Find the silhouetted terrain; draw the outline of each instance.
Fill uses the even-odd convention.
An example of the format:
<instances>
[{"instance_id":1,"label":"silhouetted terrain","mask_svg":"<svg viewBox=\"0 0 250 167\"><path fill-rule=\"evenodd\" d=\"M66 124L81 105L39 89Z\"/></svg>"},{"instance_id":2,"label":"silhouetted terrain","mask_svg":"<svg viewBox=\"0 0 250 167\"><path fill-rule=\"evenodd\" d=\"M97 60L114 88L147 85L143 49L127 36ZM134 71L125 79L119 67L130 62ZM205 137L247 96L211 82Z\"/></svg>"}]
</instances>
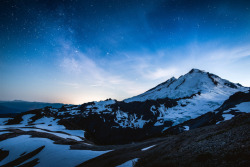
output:
<instances>
[{"instance_id":1,"label":"silhouetted terrain","mask_svg":"<svg viewBox=\"0 0 250 167\"><path fill-rule=\"evenodd\" d=\"M13 100L15 101L0 101L0 117L3 114L15 113L19 113L35 109L38 109L43 108L47 106L51 106L56 108L60 108L60 107L65 104L59 103L52 103L36 102L32 102L17 100Z\"/></svg>"}]
</instances>

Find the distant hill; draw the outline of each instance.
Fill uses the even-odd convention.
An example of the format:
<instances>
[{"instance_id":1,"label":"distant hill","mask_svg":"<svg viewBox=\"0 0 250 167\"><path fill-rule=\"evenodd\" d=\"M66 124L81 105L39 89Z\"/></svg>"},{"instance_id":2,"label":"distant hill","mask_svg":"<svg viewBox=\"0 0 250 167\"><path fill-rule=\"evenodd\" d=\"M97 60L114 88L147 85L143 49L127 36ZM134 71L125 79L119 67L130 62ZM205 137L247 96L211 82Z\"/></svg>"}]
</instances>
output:
<instances>
[{"instance_id":1,"label":"distant hill","mask_svg":"<svg viewBox=\"0 0 250 167\"><path fill-rule=\"evenodd\" d=\"M63 106L65 104L61 103L52 103L36 102L32 102L17 100L13 100L15 101L0 101L0 114L18 113L28 111L30 110L43 108L47 106L51 106L55 108L59 108Z\"/></svg>"}]
</instances>

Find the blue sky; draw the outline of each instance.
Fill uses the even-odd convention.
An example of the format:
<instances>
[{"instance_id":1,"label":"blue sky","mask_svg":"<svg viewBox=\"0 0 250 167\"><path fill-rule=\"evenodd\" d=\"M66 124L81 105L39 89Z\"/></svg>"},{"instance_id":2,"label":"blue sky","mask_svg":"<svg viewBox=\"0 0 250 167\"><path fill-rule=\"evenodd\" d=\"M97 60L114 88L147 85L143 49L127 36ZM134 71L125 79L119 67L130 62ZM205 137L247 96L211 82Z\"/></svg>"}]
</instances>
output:
<instances>
[{"instance_id":1,"label":"blue sky","mask_svg":"<svg viewBox=\"0 0 250 167\"><path fill-rule=\"evenodd\" d=\"M128 0L95 0L91 1L63 0L5 0L0 2L0 100L12 100L17 99L34 101L58 102L79 104L84 102L109 98L121 100L141 93L168 79L173 76L178 77L186 73L192 68L198 68L218 75L233 82L238 82L246 86L250 86L250 2L243 0L236 1L228 0L160 0L156 1Z\"/></svg>"}]
</instances>

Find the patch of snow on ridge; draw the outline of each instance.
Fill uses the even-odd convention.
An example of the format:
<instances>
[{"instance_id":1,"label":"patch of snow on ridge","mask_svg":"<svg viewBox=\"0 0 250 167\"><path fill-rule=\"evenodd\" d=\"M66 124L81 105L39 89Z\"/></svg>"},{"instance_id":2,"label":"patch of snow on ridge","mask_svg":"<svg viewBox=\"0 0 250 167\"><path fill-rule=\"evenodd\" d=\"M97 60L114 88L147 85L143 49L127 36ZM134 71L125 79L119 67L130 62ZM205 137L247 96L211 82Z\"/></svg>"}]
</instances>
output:
<instances>
[{"instance_id":1,"label":"patch of snow on ridge","mask_svg":"<svg viewBox=\"0 0 250 167\"><path fill-rule=\"evenodd\" d=\"M149 121L147 121L142 119L142 115L139 119L136 114L129 114L120 110L119 110L115 113L117 113L116 118L114 121L120 125L120 126L124 128L129 127L139 128L143 128L144 124Z\"/></svg>"},{"instance_id":2,"label":"patch of snow on ridge","mask_svg":"<svg viewBox=\"0 0 250 167\"><path fill-rule=\"evenodd\" d=\"M22 120L21 124L26 125L28 125L28 122L32 120L29 119L31 118L36 115L34 114L27 114L23 116L22 115L23 122Z\"/></svg>"},{"instance_id":3,"label":"patch of snow on ridge","mask_svg":"<svg viewBox=\"0 0 250 167\"><path fill-rule=\"evenodd\" d=\"M224 119L224 121L232 119L234 116L235 115L230 114L230 111L242 112L246 113L250 113L250 102L243 102L237 105L233 108L231 108L225 111L224 110L222 115Z\"/></svg>"},{"instance_id":4,"label":"patch of snow on ridge","mask_svg":"<svg viewBox=\"0 0 250 167\"><path fill-rule=\"evenodd\" d=\"M158 120L154 125L155 126L160 126L164 125L164 122L162 120Z\"/></svg>"},{"instance_id":5,"label":"patch of snow on ridge","mask_svg":"<svg viewBox=\"0 0 250 167\"><path fill-rule=\"evenodd\" d=\"M76 140L77 141L82 141L82 139L76 136L74 136L58 132L51 132L40 129L32 128L19 128L20 130L25 131L35 131L39 132L48 133L62 138L67 139L67 138Z\"/></svg>"},{"instance_id":6,"label":"patch of snow on ridge","mask_svg":"<svg viewBox=\"0 0 250 167\"><path fill-rule=\"evenodd\" d=\"M182 126L185 128L184 131L189 131L189 126Z\"/></svg>"},{"instance_id":7,"label":"patch of snow on ridge","mask_svg":"<svg viewBox=\"0 0 250 167\"><path fill-rule=\"evenodd\" d=\"M116 101L114 100L108 100L104 101L94 102L96 104L92 105L89 105L85 107L88 109L92 109L92 112L96 112L98 113L105 110L112 111L110 107L108 106L116 103Z\"/></svg>"},{"instance_id":8,"label":"patch of snow on ridge","mask_svg":"<svg viewBox=\"0 0 250 167\"><path fill-rule=\"evenodd\" d=\"M78 115L79 114L81 110L70 110L68 107L66 111L64 111L58 112L58 115L63 115L67 114L72 115Z\"/></svg>"},{"instance_id":9,"label":"patch of snow on ridge","mask_svg":"<svg viewBox=\"0 0 250 167\"><path fill-rule=\"evenodd\" d=\"M242 112L246 113L250 113L250 102L243 102L237 105L233 108L231 108L227 110L223 111L223 113L229 113L231 111Z\"/></svg>"},{"instance_id":10,"label":"patch of snow on ridge","mask_svg":"<svg viewBox=\"0 0 250 167\"><path fill-rule=\"evenodd\" d=\"M34 122L35 126L35 127L44 129L53 130L51 131L55 130L53 131L57 130L64 129L66 128L62 125L58 125L58 123L59 119L55 119L54 117L44 117L46 116L43 117L39 119Z\"/></svg>"},{"instance_id":11,"label":"patch of snow on ridge","mask_svg":"<svg viewBox=\"0 0 250 167\"><path fill-rule=\"evenodd\" d=\"M250 113L250 102L244 102L242 103L241 103L237 105L235 106L237 107L230 109L233 110L237 110L241 112Z\"/></svg>"},{"instance_id":12,"label":"patch of snow on ridge","mask_svg":"<svg viewBox=\"0 0 250 167\"><path fill-rule=\"evenodd\" d=\"M7 131L0 131L0 135L8 133L12 133L13 132Z\"/></svg>"},{"instance_id":13,"label":"patch of snow on ridge","mask_svg":"<svg viewBox=\"0 0 250 167\"><path fill-rule=\"evenodd\" d=\"M230 114L231 111L239 112L250 113L250 102L243 102L237 105L233 108L231 108L227 110L223 111L222 117L223 115L224 120L225 121L230 120L236 115ZM215 124L218 124L222 122L224 121L222 121L220 121Z\"/></svg>"},{"instance_id":14,"label":"patch of snow on ridge","mask_svg":"<svg viewBox=\"0 0 250 167\"><path fill-rule=\"evenodd\" d=\"M224 119L224 121L232 119L234 116L235 115L229 114L222 114L222 115Z\"/></svg>"},{"instance_id":15,"label":"patch of snow on ridge","mask_svg":"<svg viewBox=\"0 0 250 167\"><path fill-rule=\"evenodd\" d=\"M156 108L155 105L152 105L150 109L150 110L155 116L156 112Z\"/></svg>"},{"instance_id":16,"label":"patch of snow on ridge","mask_svg":"<svg viewBox=\"0 0 250 167\"><path fill-rule=\"evenodd\" d=\"M13 119L14 118L0 118L0 125L3 125L8 122L8 120Z\"/></svg>"},{"instance_id":17,"label":"patch of snow on ridge","mask_svg":"<svg viewBox=\"0 0 250 167\"><path fill-rule=\"evenodd\" d=\"M157 145L154 145L141 149L141 151L145 151L152 148L156 146Z\"/></svg>"},{"instance_id":18,"label":"patch of snow on ridge","mask_svg":"<svg viewBox=\"0 0 250 167\"><path fill-rule=\"evenodd\" d=\"M50 108L50 111L53 113L58 112L58 109L54 108Z\"/></svg>"}]
</instances>

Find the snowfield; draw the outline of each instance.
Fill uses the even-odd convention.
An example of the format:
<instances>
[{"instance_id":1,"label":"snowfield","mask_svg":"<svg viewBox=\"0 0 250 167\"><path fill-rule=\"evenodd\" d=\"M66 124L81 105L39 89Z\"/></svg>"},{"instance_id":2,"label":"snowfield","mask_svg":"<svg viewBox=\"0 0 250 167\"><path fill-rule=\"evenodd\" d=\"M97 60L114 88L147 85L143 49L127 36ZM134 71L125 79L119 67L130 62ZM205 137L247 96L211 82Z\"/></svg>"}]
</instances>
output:
<instances>
[{"instance_id":1,"label":"snowfield","mask_svg":"<svg viewBox=\"0 0 250 167\"><path fill-rule=\"evenodd\" d=\"M68 145L62 145L54 144L53 140L42 138L32 138L28 135L24 135L12 138L0 142L0 148L3 150L8 150L9 154L5 159L0 162L0 165L3 165L18 158L21 155L25 153L26 154L42 146L46 147L40 152L36 155L27 161L27 162L34 159L38 158L39 159L39 163L36 167L40 167L69 166L75 166L83 162L108 152L109 151L102 151L80 150L70 150L70 146Z\"/></svg>"},{"instance_id":2,"label":"snowfield","mask_svg":"<svg viewBox=\"0 0 250 167\"><path fill-rule=\"evenodd\" d=\"M75 166L88 160L108 152L108 151L77 150L71 150L69 145L63 145L57 144L52 140L46 138L46 135L41 138L36 137L32 137L29 135L21 135L16 137L7 139L0 142L0 149L5 151L9 151L9 155L4 159L0 162L0 166L8 163L18 158L22 155L24 155L37 149L42 146L46 146L39 153L21 164L24 164L37 158L38 158L40 163L35 166L47 167L62 166ZM83 143L84 135L84 130L68 130L62 125L58 125L59 119L55 119L52 117L44 117L35 121L30 125L31 117L35 116L35 114L27 114L21 117L23 119L20 124L8 125L4 125L0 126L0 136L9 133L14 133L10 130L21 130L25 132L32 131L41 132L45 134L50 134L60 137L64 139L72 139L78 142L82 142L83 144L92 145L84 142ZM1 118L2 123L6 123L9 118Z\"/></svg>"},{"instance_id":3,"label":"snowfield","mask_svg":"<svg viewBox=\"0 0 250 167\"><path fill-rule=\"evenodd\" d=\"M27 126L29 121L30 121L30 117L31 119L34 115L35 117L35 114L28 114L26 115L25 115L21 118L24 120L20 123L23 124L25 126Z\"/></svg>"},{"instance_id":4,"label":"snowfield","mask_svg":"<svg viewBox=\"0 0 250 167\"><path fill-rule=\"evenodd\" d=\"M30 125L27 123L31 120L29 119L35 115L36 114L27 114L22 117L23 119L20 124L10 125L4 125L0 126L0 130L4 130L9 128L12 129L19 129L25 131L34 131L47 133L55 135L66 139L67 138L73 139L77 141L82 141L81 137L82 138L84 138L84 131L82 130L70 130L66 129L63 125L58 125L58 123L59 119L55 119L52 117L44 117L35 121L32 125ZM7 119L1 119L4 120L9 120ZM62 133L59 132L64 132Z\"/></svg>"},{"instance_id":5,"label":"snowfield","mask_svg":"<svg viewBox=\"0 0 250 167\"><path fill-rule=\"evenodd\" d=\"M37 120L33 123L36 124L33 126L37 128L46 129L52 131L61 131L69 134L75 136L84 137L84 131L82 130L67 130L63 125L59 125L58 123L59 119L56 119L52 117L44 117L42 118Z\"/></svg>"},{"instance_id":6,"label":"snowfield","mask_svg":"<svg viewBox=\"0 0 250 167\"><path fill-rule=\"evenodd\" d=\"M13 119L11 118L0 118L0 126L5 124L8 120Z\"/></svg>"},{"instance_id":7,"label":"snowfield","mask_svg":"<svg viewBox=\"0 0 250 167\"><path fill-rule=\"evenodd\" d=\"M224 121L232 119L234 116L235 115L229 114L222 114L222 115L224 119Z\"/></svg>"}]
</instances>

